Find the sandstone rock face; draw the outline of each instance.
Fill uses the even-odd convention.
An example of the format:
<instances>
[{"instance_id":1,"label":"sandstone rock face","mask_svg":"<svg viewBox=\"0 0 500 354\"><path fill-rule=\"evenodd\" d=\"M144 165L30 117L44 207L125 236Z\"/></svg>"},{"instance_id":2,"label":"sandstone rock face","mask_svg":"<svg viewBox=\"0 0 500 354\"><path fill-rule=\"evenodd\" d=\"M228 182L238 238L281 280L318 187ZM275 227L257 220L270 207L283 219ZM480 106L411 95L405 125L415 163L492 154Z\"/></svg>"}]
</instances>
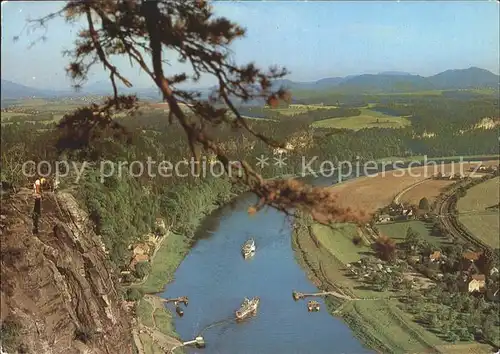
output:
<instances>
[{"instance_id":1,"label":"sandstone rock face","mask_svg":"<svg viewBox=\"0 0 500 354\"><path fill-rule=\"evenodd\" d=\"M86 353L90 354L133 353L130 315L121 307L121 299L115 286L115 277L99 239L92 230L90 222L69 193L53 194L48 193L44 196L38 234L33 235L31 214L34 202L30 191L25 189L2 200L0 225L2 230L0 237L1 253L1 285L0 289L3 350L9 353L44 353L59 354Z\"/></svg>"}]
</instances>

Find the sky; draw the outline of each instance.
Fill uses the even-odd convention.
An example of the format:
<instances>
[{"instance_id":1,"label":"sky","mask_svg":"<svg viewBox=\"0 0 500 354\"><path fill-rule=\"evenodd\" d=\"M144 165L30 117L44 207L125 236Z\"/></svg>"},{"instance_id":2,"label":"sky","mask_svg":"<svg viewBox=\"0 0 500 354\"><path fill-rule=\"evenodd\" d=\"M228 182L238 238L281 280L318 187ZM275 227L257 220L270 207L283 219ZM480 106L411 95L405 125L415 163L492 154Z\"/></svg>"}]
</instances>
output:
<instances>
[{"instance_id":1,"label":"sky","mask_svg":"<svg viewBox=\"0 0 500 354\"><path fill-rule=\"evenodd\" d=\"M259 66L279 65L285 67L291 72L286 78L296 81L314 81L321 78L387 71L403 71L426 76L450 69L462 69L474 66L486 69L498 74L500 33L499 25L500 7L498 1L401 1L219 1L213 2L216 14L226 17L247 29L246 37L235 42L231 48L238 64L254 62ZM28 18L36 18L62 8L62 2L2 1L2 12L1 77L24 85L52 89L68 89L71 83L64 70L70 59L61 55L62 49L70 49L81 24L72 26L59 19L54 19L48 24L47 40L28 49L29 43L43 34L43 30L33 33L21 32ZM137 88L152 87L150 80L136 68L131 68L127 59L119 58L115 62ZM97 65L88 82L97 82L108 79L108 75ZM168 73L186 69L181 64L173 63L165 69ZM198 85L207 86L215 82L205 77ZM20 39L15 42L11 38L20 34Z\"/></svg>"}]
</instances>

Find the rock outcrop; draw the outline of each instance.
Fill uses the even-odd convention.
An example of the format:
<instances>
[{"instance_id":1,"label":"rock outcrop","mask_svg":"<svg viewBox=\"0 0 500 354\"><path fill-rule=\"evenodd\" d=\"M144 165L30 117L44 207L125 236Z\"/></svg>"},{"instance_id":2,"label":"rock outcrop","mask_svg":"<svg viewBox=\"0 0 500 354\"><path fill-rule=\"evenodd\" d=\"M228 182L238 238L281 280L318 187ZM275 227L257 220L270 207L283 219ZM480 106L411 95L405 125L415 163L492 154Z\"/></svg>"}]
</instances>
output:
<instances>
[{"instance_id":1,"label":"rock outcrop","mask_svg":"<svg viewBox=\"0 0 500 354\"><path fill-rule=\"evenodd\" d=\"M92 354L133 353L131 326L131 316L121 307L121 299L115 286L116 280L99 239L92 230L90 222L69 193L54 194L48 193L44 196L38 234L34 234L31 215L34 202L30 190L22 189L18 193L2 198L1 217L1 286L0 290L2 327L1 332L2 349L8 353L64 354L81 353Z\"/></svg>"}]
</instances>

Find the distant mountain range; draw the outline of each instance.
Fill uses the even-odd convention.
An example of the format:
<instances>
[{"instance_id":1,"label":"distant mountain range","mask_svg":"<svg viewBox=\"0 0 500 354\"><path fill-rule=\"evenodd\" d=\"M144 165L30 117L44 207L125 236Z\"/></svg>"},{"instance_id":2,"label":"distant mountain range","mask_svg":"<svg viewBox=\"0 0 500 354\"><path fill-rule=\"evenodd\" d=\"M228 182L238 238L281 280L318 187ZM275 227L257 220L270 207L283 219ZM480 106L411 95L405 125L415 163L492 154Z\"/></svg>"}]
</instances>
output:
<instances>
[{"instance_id":1,"label":"distant mountain range","mask_svg":"<svg viewBox=\"0 0 500 354\"><path fill-rule=\"evenodd\" d=\"M344 77L331 77L312 82L297 82L286 79L277 80L272 84L276 87L284 86L292 90L338 90L344 92L366 93L375 92L407 92L427 90L449 90L479 88L499 88L500 76L482 68L472 67L467 69L448 70L432 76L426 77L405 72L389 71L373 74L352 75ZM69 96L98 95L106 95L112 92L111 84L107 81L101 81L85 86L79 93L71 90L61 91L30 87L1 79L1 100L33 97L50 98ZM118 87L122 93L134 93L143 98L159 99L160 95L156 88L127 88L122 85ZM206 93L209 89L197 89Z\"/></svg>"},{"instance_id":2,"label":"distant mountain range","mask_svg":"<svg viewBox=\"0 0 500 354\"><path fill-rule=\"evenodd\" d=\"M12 82L7 80L1 79L1 99L22 98L35 96L38 97L43 97L60 96L63 92L46 89L36 88L30 87Z\"/></svg>"},{"instance_id":3,"label":"distant mountain range","mask_svg":"<svg viewBox=\"0 0 500 354\"><path fill-rule=\"evenodd\" d=\"M353 91L361 93L376 92L406 92L428 90L447 90L481 88L499 88L500 76L493 73L487 70L475 67L466 69L452 70L448 70L429 77L425 77L404 72L398 72L390 71L377 74L371 74L353 75L345 77L339 77L327 78L312 82L295 82L288 80L278 80L273 84L277 86L282 85L290 89L301 90L314 90L337 89L344 91Z\"/></svg>"}]
</instances>

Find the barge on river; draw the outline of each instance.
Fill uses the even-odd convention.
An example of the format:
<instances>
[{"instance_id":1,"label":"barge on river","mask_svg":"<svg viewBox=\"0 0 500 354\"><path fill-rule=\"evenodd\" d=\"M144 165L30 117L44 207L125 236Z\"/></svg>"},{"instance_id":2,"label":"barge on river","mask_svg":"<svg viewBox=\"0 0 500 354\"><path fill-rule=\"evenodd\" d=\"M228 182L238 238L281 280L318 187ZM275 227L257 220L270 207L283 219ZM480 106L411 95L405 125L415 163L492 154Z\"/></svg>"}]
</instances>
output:
<instances>
[{"instance_id":1,"label":"barge on river","mask_svg":"<svg viewBox=\"0 0 500 354\"><path fill-rule=\"evenodd\" d=\"M258 307L260 302L260 298L259 297L255 297L251 299L245 298L242 304L241 303L240 309L235 312L235 315L237 320L241 320L247 318L248 316L255 315L257 312Z\"/></svg>"},{"instance_id":2,"label":"barge on river","mask_svg":"<svg viewBox=\"0 0 500 354\"><path fill-rule=\"evenodd\" d=\"M250 257L254 255L256 250L255 242L253 238L251 238L245 242L241 249L242 253L242 254L245 259Z\"/></svg>"}]
</instances>

